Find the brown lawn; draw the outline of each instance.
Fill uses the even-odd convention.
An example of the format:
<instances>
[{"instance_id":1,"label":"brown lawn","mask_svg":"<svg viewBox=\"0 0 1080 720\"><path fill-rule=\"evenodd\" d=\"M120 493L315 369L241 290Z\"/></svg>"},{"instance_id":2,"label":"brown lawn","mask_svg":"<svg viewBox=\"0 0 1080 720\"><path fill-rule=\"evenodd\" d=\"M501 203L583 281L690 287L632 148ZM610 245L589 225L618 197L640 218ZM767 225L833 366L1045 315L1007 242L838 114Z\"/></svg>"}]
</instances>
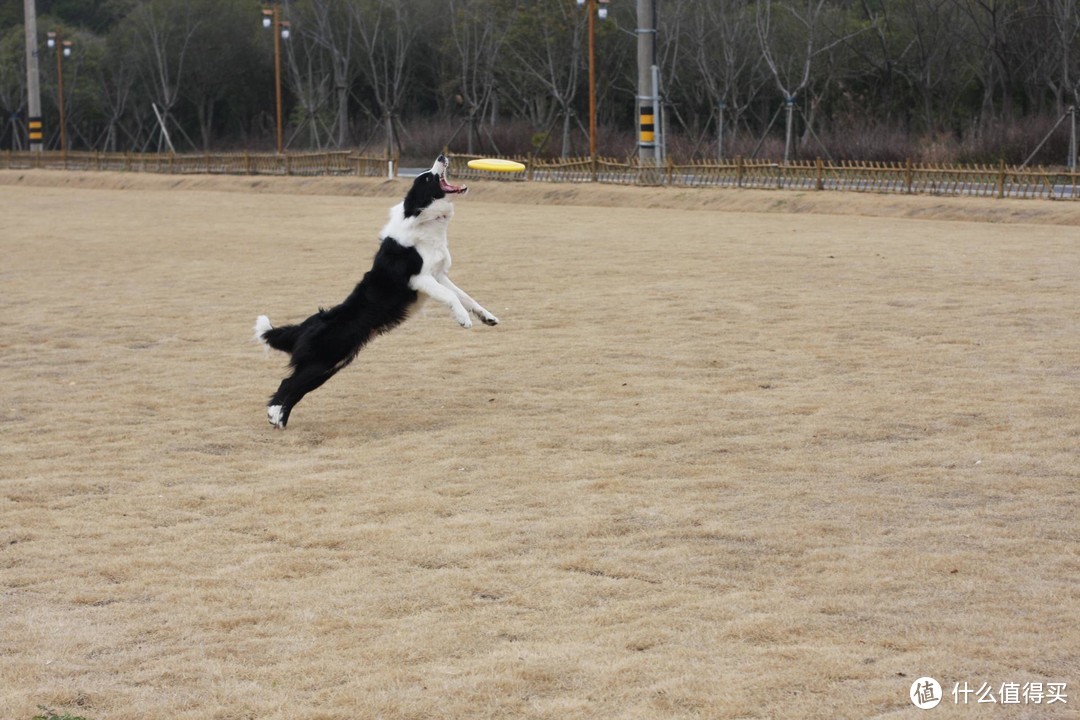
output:
<instances>
[{"instance_id":1,"label":"brown lawn","mask_svg":"<svg viewBox=\"0 0 1080 720\"><path fill-rule=\"evenodd\" d=\"M267 425L263 407L285 367L250 341L256 314L291 322L344 297L368 266L378 231L404 182L153 177L2 172L0 188L0 718L26 720L45 710L98 720L389 718L859 718L918 715L907 694L916 677L935 676L947 696L930 717L1080 718L1080 204L793 193L476 184L451 227L455 280L503 321L465 331L438 305L368 347L354 364L298 406L285 433ZM968 686L1067 683L1068 702L955 705L951 691Z\"/></svg>"}]
</instances>

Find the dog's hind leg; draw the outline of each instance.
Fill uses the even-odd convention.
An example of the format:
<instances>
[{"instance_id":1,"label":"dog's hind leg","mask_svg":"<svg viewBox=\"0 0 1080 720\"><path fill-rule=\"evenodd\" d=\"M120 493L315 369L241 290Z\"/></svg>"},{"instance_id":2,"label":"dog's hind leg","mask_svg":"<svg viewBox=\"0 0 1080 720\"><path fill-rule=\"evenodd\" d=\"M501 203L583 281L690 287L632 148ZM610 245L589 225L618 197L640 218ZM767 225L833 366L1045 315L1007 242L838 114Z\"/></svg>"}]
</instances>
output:
<instances>
[{"instance_id":1,"label":"dog's hind leg","mask_svg":"<svg viewBox=\"0 0 1080 720\"><path fill-rule=\"evenodd\" d=\"M333 376L339 367L321 365L306 365L295 369L292 375L283 379L277 391L270 400L267 407L267 417L270 424L279 429L285 429L292 409L307 394L318 388Z\"/></svg>"}]
</instances>

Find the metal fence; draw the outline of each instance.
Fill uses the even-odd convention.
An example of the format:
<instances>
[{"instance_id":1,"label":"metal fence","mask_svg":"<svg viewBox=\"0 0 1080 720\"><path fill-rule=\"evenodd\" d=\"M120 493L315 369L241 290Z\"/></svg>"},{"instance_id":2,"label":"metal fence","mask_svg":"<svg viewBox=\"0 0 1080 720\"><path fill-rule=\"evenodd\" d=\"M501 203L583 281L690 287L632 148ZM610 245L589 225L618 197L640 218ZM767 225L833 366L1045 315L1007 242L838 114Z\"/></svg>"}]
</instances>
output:
<instances>
[{"instance_id":1,"label":"metal fence","mask_svg":"<svg viewBox=\"0 0 1080 720\"><path fill-rule=\"evenodd\" d=\"M742 159L641 165L634 159L623 161L607 158L552 159L515 157L526 165L525 173L501 173L468 169L466 161L477 156L455 154L454 176L463 179L490 179L513 182L589 182L629 185L838 191L1006 198L1080 199L1080 173L1054 169L1013 167L1005 165L961 165L867 162L798 161L784 164L766 160ZM273 175L386 177L396 175L397 160L358 155L352 152L156 154L73 152L24 152L0 151L0 169L53 169L122 171L177 174Z\"/></svg>"}]
</instances>

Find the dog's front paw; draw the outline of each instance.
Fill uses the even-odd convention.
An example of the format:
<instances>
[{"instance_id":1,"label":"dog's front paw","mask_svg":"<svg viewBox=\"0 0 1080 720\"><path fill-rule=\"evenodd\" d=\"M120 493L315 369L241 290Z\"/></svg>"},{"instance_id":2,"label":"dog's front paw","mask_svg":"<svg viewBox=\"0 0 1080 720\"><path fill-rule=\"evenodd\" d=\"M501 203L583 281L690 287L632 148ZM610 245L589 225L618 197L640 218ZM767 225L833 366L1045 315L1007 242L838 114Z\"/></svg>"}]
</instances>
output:
<instances>
[{"instance_id":1,"label":"dog's front paw","mask_svg":"<svg viewBox=\"0 0 1080 720\"><path fill-rule=\"evenodd\" d=\"M463 308L459 310L455 309L453 314L456 321L465 329L470 329L473 323L467 312Z\"/></svg>"},{"instance_id":2,"label":"dog's front paw","mask_svg":"<svg viewBox=\"0 0 1080 720\"><path fill-rule=\"evenodd\" d=\"M499 324L499 319L486 310L481 308L476 313L483 323L489 326L494 326Z\"/></svg>"}]
</instances>

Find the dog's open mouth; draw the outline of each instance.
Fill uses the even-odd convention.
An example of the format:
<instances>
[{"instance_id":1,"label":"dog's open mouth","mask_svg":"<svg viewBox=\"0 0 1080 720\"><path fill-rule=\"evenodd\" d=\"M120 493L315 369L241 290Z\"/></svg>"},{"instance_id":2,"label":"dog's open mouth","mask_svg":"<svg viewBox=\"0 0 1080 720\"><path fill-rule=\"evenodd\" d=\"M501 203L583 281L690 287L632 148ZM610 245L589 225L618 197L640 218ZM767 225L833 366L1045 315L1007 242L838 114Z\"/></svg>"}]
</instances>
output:
<instances>
[{"instance_id":1,"label":"dog's open mouth","mask_svg":"<svg viewBox=\"0 0 1080 720\"><path fill-rule=\"evenodd\" d=\"M430 172L437 177L441 191L446 194L459 194L467 191L467 186L457 186L450 183L445 179L449 168L449 161L445 156L440 154L436 160Z\"/></svg>"},{"instance_id":2,"label":"dog's open mouth","mask_svg":"<svg viewBox=\"0 0 1080 720\"><path fill-rule=\"evenodd\" d=\"M467 186L459 186L453 185L447 182L444 176L440 176L439 179L440 189L447 194L455 194L464 192L467 190Z\"/></svg>"}]
</instances>

